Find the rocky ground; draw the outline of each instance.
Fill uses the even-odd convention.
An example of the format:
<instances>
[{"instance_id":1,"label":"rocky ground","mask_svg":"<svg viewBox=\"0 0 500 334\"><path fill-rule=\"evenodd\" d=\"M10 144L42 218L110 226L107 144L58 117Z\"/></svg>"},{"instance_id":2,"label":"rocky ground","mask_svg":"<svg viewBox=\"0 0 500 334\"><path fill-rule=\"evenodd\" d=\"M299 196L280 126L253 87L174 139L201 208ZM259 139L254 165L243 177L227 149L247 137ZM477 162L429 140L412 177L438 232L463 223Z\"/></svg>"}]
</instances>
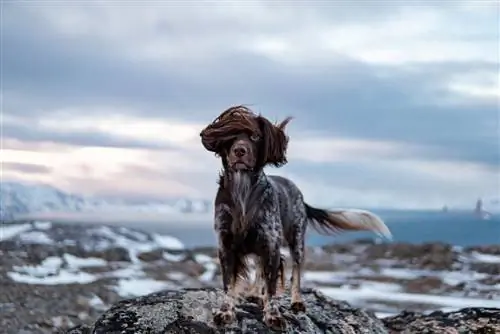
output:
<instances>
[{"instance_id":1,"label":"rocky ground","mask_svg":"<svg viewBox=\"0 0 500 334\"><path fill-rule=\"evenodd\" d=\"M30 224L2 225L0 232L0 282L3 290L0 296L0 333L59 333L76 324L90 324L111 305L121 300L166 289L219 287L220 283L214 249L184 249L182 243L172 238L118 227L65 225L46 222L37 222ZM448 311L466 307L498 307L500 303L500 245L463 248L438 243L417 245L399 244L379 244L369 241L359 241L351 244L337 244L321 248L308 248L303 286L317 288L325 295L338 300L344 300L354 307L361 307L383 318L403 311L414 312Z\"/></svg>"}]
</instances>

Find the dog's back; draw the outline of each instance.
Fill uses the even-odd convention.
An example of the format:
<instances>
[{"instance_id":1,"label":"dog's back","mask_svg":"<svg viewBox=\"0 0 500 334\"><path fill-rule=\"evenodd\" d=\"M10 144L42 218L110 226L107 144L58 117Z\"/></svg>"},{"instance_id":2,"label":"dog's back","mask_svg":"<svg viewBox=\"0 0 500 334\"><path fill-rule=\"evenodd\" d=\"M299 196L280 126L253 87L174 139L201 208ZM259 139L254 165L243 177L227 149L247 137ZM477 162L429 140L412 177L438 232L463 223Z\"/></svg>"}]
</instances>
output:
<instances>
[{"instance_id":1,"label":"dog's back","mask_svg":"<svg viewBox=\"0 0 500 334\"><path fill-rule=\"evenodd\" d=\"M293 181L285 177L276 175L269 175L268 178L269 183L276 193L278 200L277 204L279 207L285 239L292 231L292 229L298 229L304 233L307 226L307 220L306 205L301 191Z\"/></svg>"}]
</instances>

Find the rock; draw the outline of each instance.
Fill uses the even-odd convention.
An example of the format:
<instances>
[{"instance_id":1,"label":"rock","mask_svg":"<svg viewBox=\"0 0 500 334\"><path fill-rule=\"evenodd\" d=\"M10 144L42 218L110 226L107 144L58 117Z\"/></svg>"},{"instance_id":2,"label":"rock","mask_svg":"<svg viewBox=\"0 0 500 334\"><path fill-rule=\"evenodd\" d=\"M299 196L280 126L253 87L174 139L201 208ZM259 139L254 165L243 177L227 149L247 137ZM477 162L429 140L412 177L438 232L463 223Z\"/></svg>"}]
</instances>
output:
<instances>
[{"instance_id":1,"label":"rock","mask_svg":"<svg viewBox=\"0 0 500 334\"><path fill-rule=\"evenodd\" d=\"M457 311L449 312L435 311L428 315L411 312L403 312L395 316L389 317L382 319L385 325L390 331L390 333L408 334L413 333L431 334L456 333L472 333L491 334L500 333L500 308L465 308Z\"/></svg>"},{"instance_id":2,"label":"rock","mask_svg":"<svg viewBox=\"0 0 500 334\"><path fill-rule=\"evenodd\" d=\"M131 262L130 255L127 249L119 247L113 247L102 250L89 252L89 256L92 257L97 257L102 258L108 261L118 261Z\"/></svg>"},{"instance_id":3,"label":"rock","mask_svg":"<svg viewBox=\"0 0 500 334\"><path fill-rule=\"evenodd\" d=\"M496 244L492 244L494 245L482 245L466 247L464 250L468 253L472 252L476 252L493 255L500 255L500 245Z\"/></svg>"},{"instance_id":4,"label":"rock","mask_svg":"<svg viewBox=\"0 0 500 334\"><path fill-rule=\"evenodd\" d=\"M245 301L240 302L237 306L237 319L234 324L224 328L217 328L213 322L213 311L219 307L223 299L223 292L219 289L205 288L200 289L168 290L132 299L125 300L116 304L98 318L92 327L82 326L73 328L66 333L71 334L78 334L91 333L95 334L130 333L194 333L275 333L262 322L262 309L255 304ZM360 333L381 334L388 333L382 322L373 315L360 309L354 308L345 302L331 300L315 290L309 289L303 289L303 297L307 307L306 313L293 313L290 309L291 300L289 294L280 295L278 303L287 325L287 333L317 334L322 333Z\"/></svg>"},{"instance_id":5,"label":"rock","mask_svg":"<svg viewBox=\"0 0 500 334\"><path fill-rule=\"evenodd\" d=\"M470 265L470 269L479 273L482 273L487 274L493 276L500 276L500 263L473 263Z\"/></svg>"},{"instance_id":6,"label":"rock","mask_svg":"<svg viewBox=\"0 0 500 334\"><path fill-rule=\"evenodd\" d=\"M436 291L445 286L441 278L429 276L423 276L425 277L420 277L410 281L406 285L406 292L413 293L425 293L428 291Z\"/></svg>"},{"instance_id":7,"label":"rock","mask_svg":"<svg viewBox=\"0 0 500 334\"><path fill-rule=\"evenodd\" d=\"M146 262L151 262L158 261L163 259L163 250L161 249L157 249L147 252L143 252L141 253L137 256L139 260Z\"/></svg>"},{"instance_id":8,"label":"rock","mask_svg":"<svg viewBox=\"0 0 500 334\"><path fill-rule=\"evenodd\" d=\"M92 333L92 329L91 326L85 325L79 325L74 327L73 327L66 331L66 334L90 334Z\"/></svg>"},{"instance_id":9,"label":"rock","mask_svg":"<svg viewBox=\"0 0 500 334\"><path fill-rule=\"evenodd\" d=\"M382 244L376 244L369 246L366 250L367 257L369 260L388 259L404 261L404 266L407 267L419 269L442 270L452 270L455 263L457 263L459 253L455 252L450 244L437 243L409 244L404 243Z\"/></svg>"}]
</instances>

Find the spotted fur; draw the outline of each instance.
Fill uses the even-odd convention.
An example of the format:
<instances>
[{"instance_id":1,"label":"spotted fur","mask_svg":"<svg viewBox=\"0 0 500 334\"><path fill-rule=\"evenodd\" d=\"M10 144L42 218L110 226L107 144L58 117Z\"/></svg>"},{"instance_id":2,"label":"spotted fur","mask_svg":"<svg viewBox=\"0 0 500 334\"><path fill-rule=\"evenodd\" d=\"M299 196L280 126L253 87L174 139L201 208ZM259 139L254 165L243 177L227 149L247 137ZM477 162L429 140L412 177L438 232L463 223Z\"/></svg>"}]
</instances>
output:
<instances>
[{"instance_id":1,"label":"spotted fur","mask_svg":"<svg viewBox=\"0 0 500 334\"><path fill-rule=\"evenodd\" d=\"M328 233L350 230L370 230L390 237L390 232L380 218L370 212L357 210L343 210L331 211L312 207L305 202L302 192L289 178L273 175L267 175L263 168L268 165L281 166L287 162L285 154L289 138L283 132L288 119L278 125L272 125L265 117L253 115L247 108L239 106L227 110L201 133L202 142L207 150L216 152L222 159L223 170L219 179L219 186L215 200L214 228L218 238L218 254L226 299L214 316L214 321L220 325L232 322L235 318L236 286L241 278L248 279L247 257L252 256L257 258L257 271L255 284L258 288L264 309L264 322L274 329L282 329L285 323L275 302L279 275L283 279L284 262L280 251L281 245L288 245L292 261L291 291L292 299L291 309L298 312L306 310L300 292L301 269L304 259L306 231L309 223L317 230Z\"/></svg>"}]
</instances>

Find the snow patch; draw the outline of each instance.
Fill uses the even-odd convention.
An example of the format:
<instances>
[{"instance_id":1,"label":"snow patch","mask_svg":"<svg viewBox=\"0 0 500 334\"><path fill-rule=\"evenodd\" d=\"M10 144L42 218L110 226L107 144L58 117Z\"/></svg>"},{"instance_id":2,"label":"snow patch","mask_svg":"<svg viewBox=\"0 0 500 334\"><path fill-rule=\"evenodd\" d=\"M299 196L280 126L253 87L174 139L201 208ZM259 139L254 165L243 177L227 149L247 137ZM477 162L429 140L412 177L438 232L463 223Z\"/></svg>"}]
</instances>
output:
<instances>
[{"instance_id":1,"label":"snow patch","mask_svg":"<svg viewBox=\"0 0 500 334\"><path fill-rule=\"evenodd\" d=\"M477 262L488 263L495 264L500 263L500 256L498 255L494 255L481 253L477 252L473 252L472 255L472 259Z\"/></svg>"},{"instance_id":2,"label":"snow patch","mask_svg":"<svg viewBox=\"0 0 500 334\"><path fill-rule=\"evenodd\" d=\"M159 246L168 250L184 250L185 248L184 244L178 239L171 236L165 235L153 234L152 237L155 243Z\"/></svg>"},{"instance_id":3,"label":"snow patch","mask_svg":"<svg viewBox=\"0 0 500 334\"><path fill-rule=\"evenodd\" d=\"M8 240L21 233L27 231L31 229L31 225L29 224L8 224L2 223L0 227L0 240Z\"/></svg>"},{"instance_id":4,"label":"snow patch","mask_svg":"<svg viewBox=\"0 0 500 334\"><path fill-rule=\"evenodd\" d=\"M323 293L329 297L344 300L350 303L359 305L362 302L366 303L375 301L413 303L430 304L443 307L452 307L458 309L468 307L498 307L499 301L495 300L441 296L407 293L394 291L393 288L388 286L384 287L380 285L363 284L358 288L343 287L339 288L327 287L318 289Z\"/></svg>"},{"instance_id":5,"label":"snow patch","mask_svg":"<svg viewBox=\"0 0 500 334\"><path fill-rule=\"evenodd\" d=\"M34 223L33 221L33 225L36 229L43 230L47 230L51 228L52 228L52 222L48 221L35 221Z\"/></svg>"},{"instance_id":6,"label":"snow patch","mask_svg":"<svg viewBox=\"0 0 500 334\"><path fill-rule=\"evenodd\" d=\"M19 234L18 236L20 240L26 243L35 244L53 244L54 242L45 232L39 231L27 231Z\"/></svg>"},{"instance_id":7,"label":"snow patch","mask_svg":"<svg viewBox=\"0 0 500 334\"><path fill-rule=\"evenodd\" d=\"M74 268L76 269L90 267L100 267L105 266L109 263L106 260L99 258L94 257L82 258L70 254L64 253L63 257L67 264L70 268Z\"/></svg>"},{"instance_id":8,"label":"snow patch","mask_svg":"<svg viewBox=\"0 0 500 334\"><path fill-rule=\"evenodd\" d=\"M33 284L49 285L70 284L78 283L81 284L87 284L96 281L97 277L93 275L83 272L78 272L74 273L67 270L60 269L57 274L49 275L41 277L34 276L30 274L25 274L17 272L8 272L7 275L14 281L18 283Z\"/></svg>"},{"instance_id":9,"label":"snow patch","mask_svg":"<svg viewBox=\"0 0 500 334\"><path fill-rule=\"evenodd\" d=\"M147 278L135 279L119 279L117 286L113 288L120 296L125 298L134 297L140 296L152 293L157 292L164 289L170 288L174 288L172 284L167 282Z\"/></svg>"}]
</instances>

